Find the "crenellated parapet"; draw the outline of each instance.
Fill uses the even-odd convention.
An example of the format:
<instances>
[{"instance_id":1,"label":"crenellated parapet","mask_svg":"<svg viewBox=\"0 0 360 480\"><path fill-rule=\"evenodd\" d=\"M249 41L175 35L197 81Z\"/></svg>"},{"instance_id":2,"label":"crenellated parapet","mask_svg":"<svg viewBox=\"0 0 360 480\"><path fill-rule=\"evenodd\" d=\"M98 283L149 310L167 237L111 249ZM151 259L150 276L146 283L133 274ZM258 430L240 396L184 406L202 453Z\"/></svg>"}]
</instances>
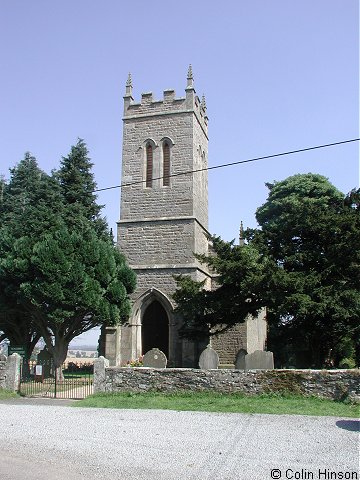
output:
<instances>
[{"instance_id":1,"label":"crenellated parapet","mask_svg":"<svg viewBox=\"0 0 360 480\"><path fill-rule=\"evenodd\" d=\"M203 96L201 101L197 95L193 83L192 69L190 65L188 73L186 91L185 97L180 97L176 98L175 90L171 89L167 89L163 91L163 99L159 100L154 99L152 92L141 93L141 102L135 102L132 93L132 81L130 73L126 85L126 92L124 98L124 120L135 118L179 114L193 112L207 137L208 129L208 119L207 115L205 97Z\"/></svg>"}]
</instances>

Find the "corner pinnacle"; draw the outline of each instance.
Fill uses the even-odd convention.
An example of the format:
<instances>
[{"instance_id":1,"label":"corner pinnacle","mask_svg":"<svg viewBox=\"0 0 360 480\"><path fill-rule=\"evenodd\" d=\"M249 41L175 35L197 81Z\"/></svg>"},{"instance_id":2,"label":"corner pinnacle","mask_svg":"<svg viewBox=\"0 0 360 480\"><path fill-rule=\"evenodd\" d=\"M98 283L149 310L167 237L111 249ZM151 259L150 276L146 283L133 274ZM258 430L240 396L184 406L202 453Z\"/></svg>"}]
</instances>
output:
<instances>
[{"instance_id":1,"label":"corner pinnacle","mask_svg":"<svg viewBox=\"0 0 360 480\"><path fill-rule=\"evenodd\" d=\"M189 65L187 77L188 81L190 79L194 80L193 79L192 65L190 63Z\"/></svg>"},{"instance_id":2,"label":"corner pinnacle","mask_svg":"<svg viewBox=\"0 0 360 480\"><path fill-rule=\"evenodd\" d=\"M245 244L244 237L244 232L243 223L242 220L240 224L239 239L239 245L242 246Z\"/></svg>"},{"instance_id":3,"label":"corner pinnacle","mask_svg":"<svg viewBox=\"0 0 360 480\"><path fill-rule=\"evenodd\" d=\"M206 101L205 96L203 93L201 102L201 106L205 112L206 110Z\"/></svg>"},{"instance_id":4,"label":"corner pinnacle","mask_svg":"<svg viewBox=\"0 0 360 480\"><path fill-rule=\"evenodd\" d=\"M187 87L193 88L193 77L192 66L190 63L187 76Z\"/></svg>"}]
</instances>

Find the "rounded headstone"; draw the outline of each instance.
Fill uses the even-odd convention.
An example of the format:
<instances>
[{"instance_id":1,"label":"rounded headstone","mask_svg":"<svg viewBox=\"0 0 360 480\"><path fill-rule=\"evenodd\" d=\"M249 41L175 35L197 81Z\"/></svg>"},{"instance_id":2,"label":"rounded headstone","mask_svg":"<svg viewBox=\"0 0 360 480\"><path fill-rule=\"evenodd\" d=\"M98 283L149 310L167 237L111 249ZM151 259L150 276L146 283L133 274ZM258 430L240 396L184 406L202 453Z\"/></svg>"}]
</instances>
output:
<instances>
[{"instance_id":1,"label":"rounded headstone","mask_svg":"<svg viewBox=\"0 0 360 480\"><path fill-rule=\"evenodd\" d=\"M149 351L143 356L143 366L145 367L158 368L166 368L167 363L167 359L165 354L160 350L158 348L154 348Z\"/></svg>"},{"instance_id":2,"label":"rounded headstone","mask_svg":"<svg viewBox=\"0 0 360 480\"><path fill-rule=\"evenodd\" d=\"M217 369L219 364L219 357L216 351L209 345L208 345L206 349L201 353L199 360L199 365L200 369Z\"/></svg>"}]
</instances>

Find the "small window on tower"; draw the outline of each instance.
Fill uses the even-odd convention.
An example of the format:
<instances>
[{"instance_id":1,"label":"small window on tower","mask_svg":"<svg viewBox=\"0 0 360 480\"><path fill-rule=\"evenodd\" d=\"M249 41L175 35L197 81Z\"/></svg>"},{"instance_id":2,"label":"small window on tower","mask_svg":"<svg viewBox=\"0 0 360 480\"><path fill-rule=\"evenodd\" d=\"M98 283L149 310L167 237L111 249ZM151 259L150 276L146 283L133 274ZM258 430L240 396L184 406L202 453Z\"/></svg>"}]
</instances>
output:
<instances>
[{"instance_id":1,"label":"small window on tower","mask_svg":"<svg viewBox=\"0 0 360 480\"><path fill-rule=\"evenodd\" d=\"M146 149L146 187L152 187L153 167L153 148L151 144L147 144Z\"/></svg>"},{"instance_id":2,"label":"small window on tower","mask_svg":"<svg viewBox=\"0 0 360 480\"><path fill-rule=\"evenodd\" d=\"M169 186L170 184L170 147L168 142L163 143L163 186Z\"/></svg>"}]
</instances>

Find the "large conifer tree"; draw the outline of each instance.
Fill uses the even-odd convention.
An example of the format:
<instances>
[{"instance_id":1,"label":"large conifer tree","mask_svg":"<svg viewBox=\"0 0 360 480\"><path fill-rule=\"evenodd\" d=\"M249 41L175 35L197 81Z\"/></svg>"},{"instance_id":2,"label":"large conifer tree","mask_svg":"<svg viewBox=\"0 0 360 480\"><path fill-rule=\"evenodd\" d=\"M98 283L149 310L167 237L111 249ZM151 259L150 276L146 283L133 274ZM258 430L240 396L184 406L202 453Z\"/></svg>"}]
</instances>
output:
<instances>
[{"instance_id":1,"label":"large conifer tree","mask_svg":"<svg viewBox=\"0 0 360 480\"><path fill-rule=\"evenodd\" d=\"M32 249L38 238L45 231L58 228L62 212L62 205L59 188L56 182L45 173L39 169L36 160L30 153L26 153L24 159L14 168L10 170L11 177L9 183L2 180L0 202L0 329L3 333L0 338L6 338L14 345L20 345L24 347L27 358L31 355L33 349L40 337L32 316L23 303L24 299L21 287L23 283L31 277L30 270Z\"/></svg>"},{"instance_id":2,"label":"large conifer tree","mask_svg":"<svg viewBox=\"0 0 360 480\"><path fill-rule=\"evenodd\" d=\"M268 184L269 194L267 201L257 211L256 216L261 228L256 237L260 250L271 259L276 266L275 274L270 276L268 282L268 291L269 319L273 326L272 332L282 333L281 340L294 346L302 366L311 366L320 367L327 363L340 361L339 345L349 336L354 343L359 340L360 326L359 320L360 314L360 221L359 210L355 202L335 188L325 177L315 174L298 174L279 182ZM356 192L352 192L352 198L356 199Z\"/></svg>"},{"instance_id":3,"label":"large conifer tree","mask_svg":"<svg viewBox=\"0 0 360 480\"><path fill-rule=\"evenodd\" d=\"M267 201L257 210L256 215L261 229L245 232L250 244L240 247L213 237L215 256L198 257L200 261L208 265L215 275L216 286L212 291L203 290L203 285L186 277L178 278L178 288L174 297L185 320L182 331L185 336L192 337L205 332L216 331L217 325L228 327L244 320L247 313L255 313L260 306L267 307L270 330L270 347L288 356L290 350L296 353L297 365L303 367L322 367L330 361L338 366L345 349L352 351L357 348L359 363L360 313L360 229L359 191L353 191L347 197L339 191L324 177L314 174L303 174L290 177L281 182L268 184L269 194ZM283 358L283 363L288 364L289 359Z\"/></svg>"},{"instance_id":4,"label":"large conifer tree","mask_svg":"<svg viewBox=\"0 0 360 480\"><path fill-rule=\"evenodd\" d=\"M0 286L5 293L0 299L1 305L5 308L16 305L17 312L26 312L35 326L36 332L44 338L47 347L52 356L59 375L61 375L61 366L66 357L69 343L74 338L98 325L109 324L115 325L127 319L130 307L128 295L135 288L135 275L128 267L123 256L114 246L105 222L100 215L101 206L97 205L94 191L96 187L91 170L91 165L84 142L80 139L68 157L63 159L60 170L50 178L38 169L35 159L26 156L26 173L22 163L14 170L12 177L4 192L3 213L9 203L14 202L12 210L2 214L4 219L0 229Z\"/></svg>"},{"instance_id":5,"label":"large conifer tree","mask_svg":"<svg viewBox=\"0 0 360 480\"><path fill-rule=\"evenodd\" d=\"M71 147L71 151L67 157L63 157L60 164L60 170L55 174L59 182L66 212L65 217L67 223L71 228L80 229L83 222L91 222L96 231L101 235L107 234L108 230L106 222L101 216L102 205L97 204L95 191L96 185L92 171L93 165L89 158L87 146L83 140L79 139L76 145Z\"/></svg>"}]
</instances>

